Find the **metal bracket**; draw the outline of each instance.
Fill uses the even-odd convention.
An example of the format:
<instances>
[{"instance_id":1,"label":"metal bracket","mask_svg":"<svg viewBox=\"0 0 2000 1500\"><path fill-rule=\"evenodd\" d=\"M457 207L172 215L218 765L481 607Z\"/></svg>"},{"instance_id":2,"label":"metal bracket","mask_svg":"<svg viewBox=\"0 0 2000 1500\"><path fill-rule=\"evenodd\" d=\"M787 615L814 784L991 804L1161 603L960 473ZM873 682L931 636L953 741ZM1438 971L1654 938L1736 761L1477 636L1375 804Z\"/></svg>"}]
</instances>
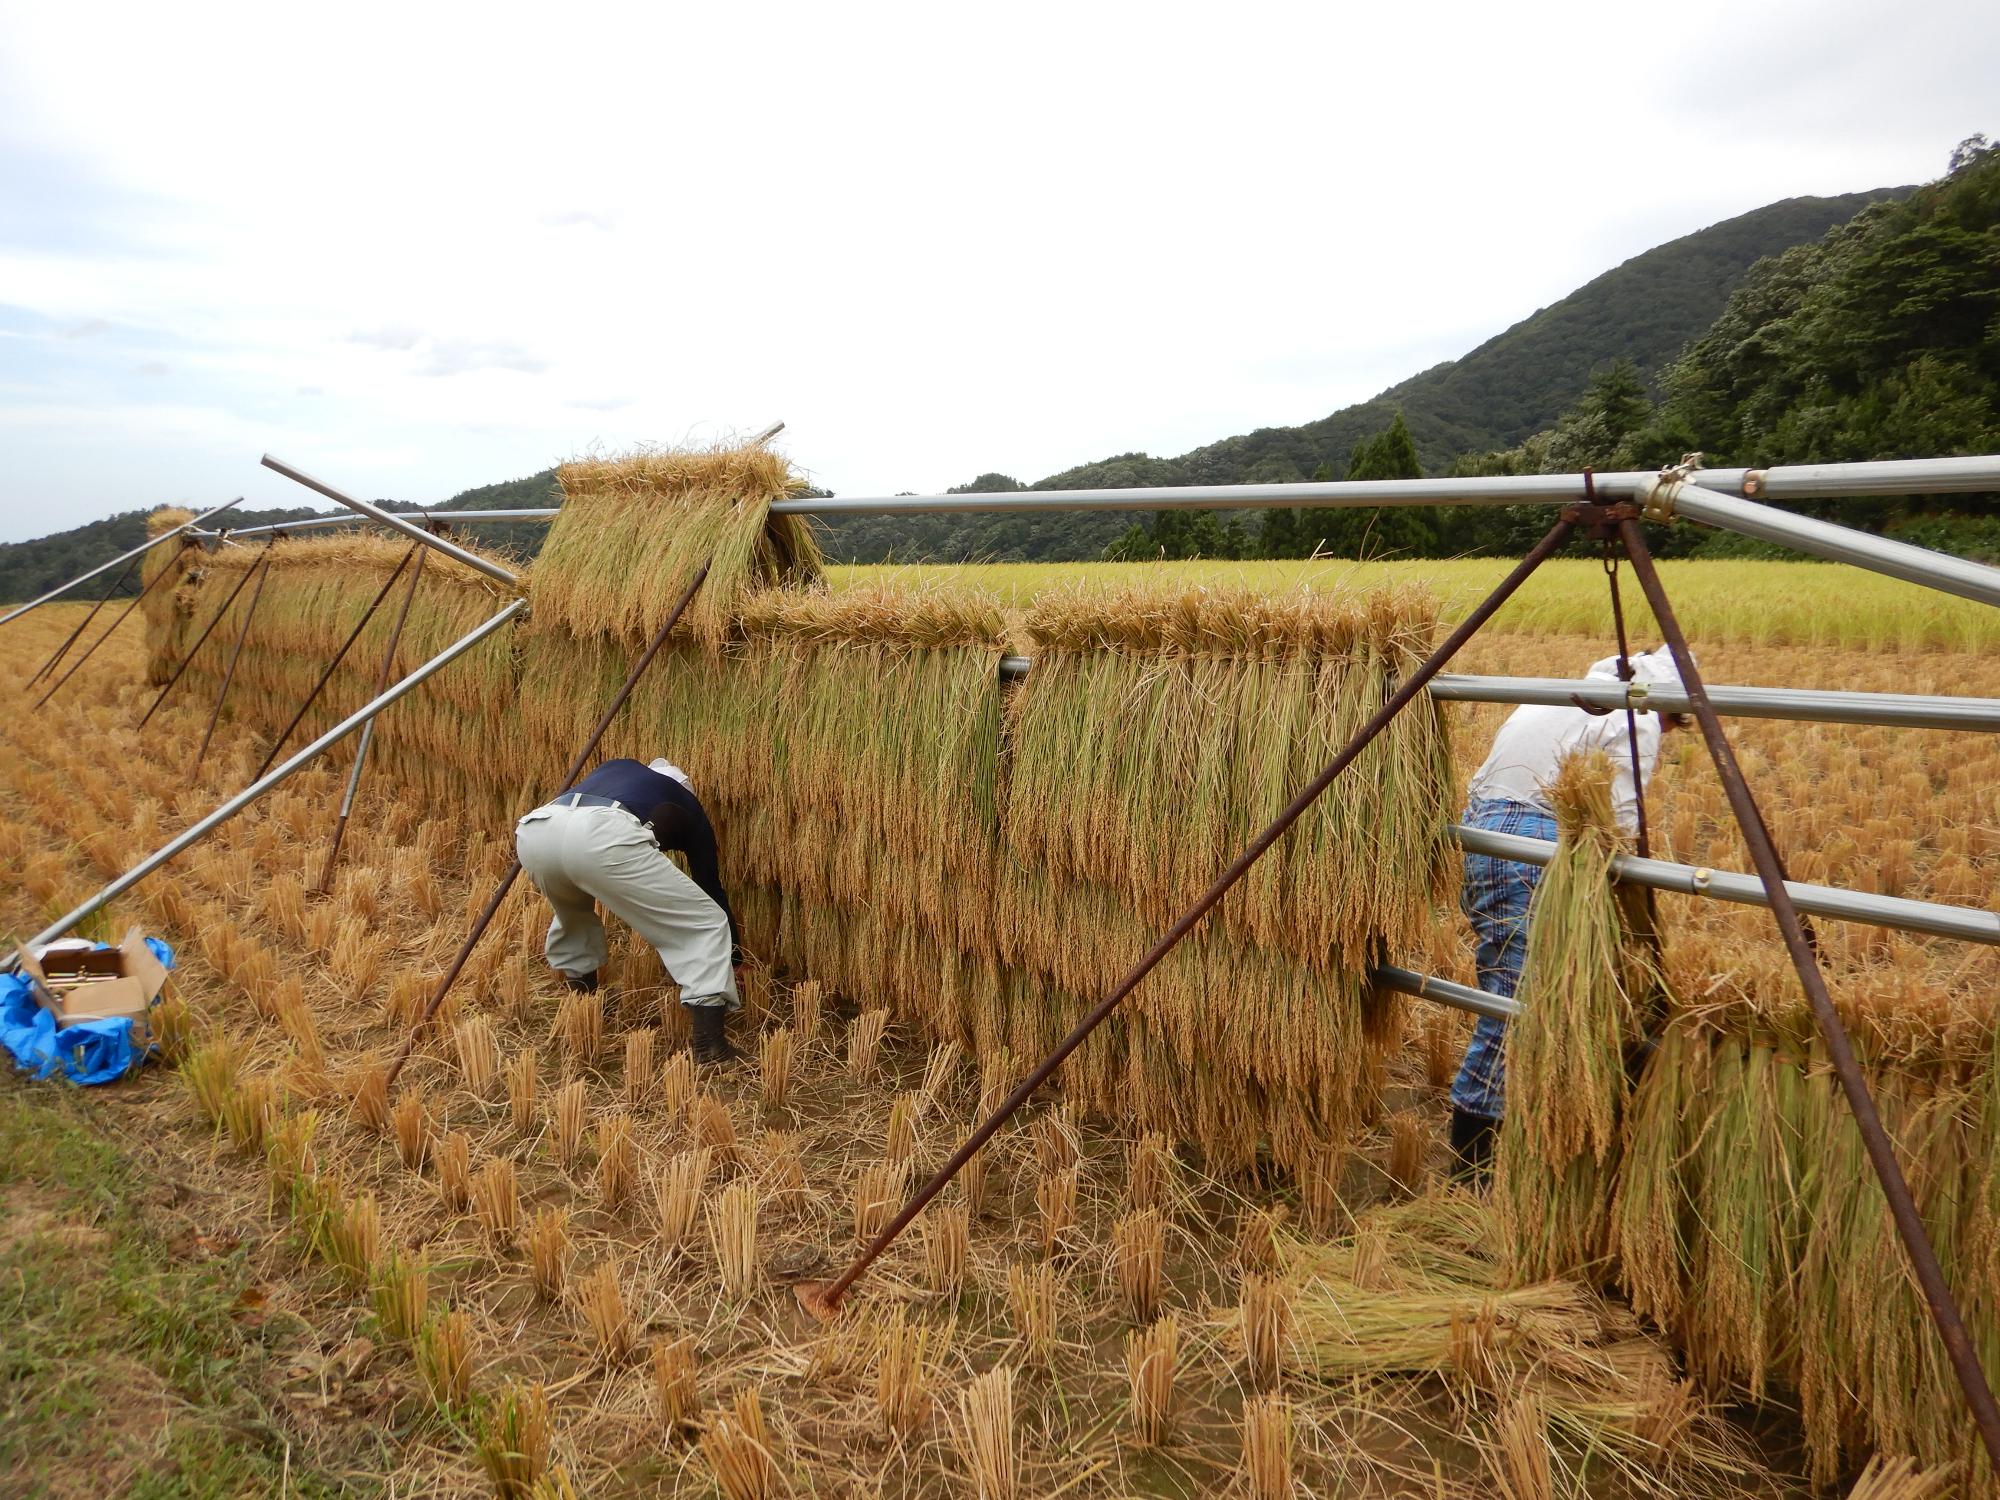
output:
<instances>
[{"instance_id":1,"label":"metal bracket","mask_svg":"<svg viewBox=\"0 0 2000 1500\"><path fill-rule=\"evenodd\" d=\"M1639 507L1629 502L1604 503L1590 502L1564 508L1562 518L1596 541L1616 540L1618 523L1626 519L1639 519L1641 515Z\"/></svg>"}]
</instances>

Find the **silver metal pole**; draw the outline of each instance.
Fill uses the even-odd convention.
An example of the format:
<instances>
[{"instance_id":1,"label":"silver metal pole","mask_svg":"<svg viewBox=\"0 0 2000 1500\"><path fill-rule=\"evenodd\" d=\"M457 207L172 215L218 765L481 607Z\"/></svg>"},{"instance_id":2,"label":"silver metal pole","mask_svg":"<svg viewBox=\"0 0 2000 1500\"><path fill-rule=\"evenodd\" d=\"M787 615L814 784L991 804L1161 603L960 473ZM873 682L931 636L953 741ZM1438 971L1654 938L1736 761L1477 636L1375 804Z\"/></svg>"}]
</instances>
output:
<instances>
[{"instance_id":1,"label":"silver metal pole","mask_svg":"<svg viewBox=\"0 0 2000 1500\"><path fill-rule=\"evenodd\" d=\"M406 518L417 521L433 521L455 525L462 522L548 521L558 515L558 508L547 508L452 511L418 511L402 513ZM298 520L243 528L229 534L239 538L356 526L363 523L357 516L336 513L306 517Z\"/></svg>"},{"instance_id":2,"label":"silver metal pole","mask_svg":"<svg viewBox=\"0 0 2000 1500\"><path fill-rule=\"evenodd\" d=\"M1957 730L2000 733L2000 699L1742 686L1708 686L1707 695L1719 713L1734 717ZM1572 706L1577 698L1594 707L1680 714L1691 712L1687 692L1676 685L1579 680L1440 674L1430 686L1434 700Z\"/></svg>"},{"instance_id":3,"label":"silver metal pole","mask_svg":"<svg viewBox=\"0 0 2000 1500\"><path fill-rule=\"evenodd\" d=\"M264 466L307 487L368 518L389 526L445 555L498 581L513 587L519 587L520 579L516 573L487 558L482 557L431 533L402 516L388 512L368 502L351 497L267 454L260 460Z\"/></svg>"},{"instance_id":4,"label":"silver metal pole","mask_svg":"<svg viewBox=\"0 0 2000 1500\"><path fill-rule=\"evenodd\" d=\"M1377 986L1438 1003L1483 1017L1508 1021L1518 1016L1521 1009L1518 1001L1455 982L1392 965L1376 965L1369 970L1369 978Z\"/></svg>"},{"instance_id":5,"label":"silver metal pole","mask_svg":"<svg viewBox=\"0 0 2000 1500\"><path fill-rule=\"evenodd\" d=\"M1991 945L2000 945L2000 913L1787 881L1786 888L1799 911L1830 918ZM1617 881L1740 904L1768 907L1768 900L1757 877L1620 854L1612 861L1611 874ZM1556 850L1555 842L1453 824L1448 831L1464 850L1528 864L1547 865Z\"/></svg>"},{"instance_id":6,"label":"silver metal pole","mask_svg":"<svg viewBox=\"0 0 2000 1500\"><path fill-rule=\"evenodd\" d=\"M1132 510L1210 508L1374 507L1403 505L1568 503L1586 499L1582 474L1564 475L1008 492L986 494L796 499L774 502L773 512L808 515L1033 512L1079 509ZM1961 493L2000 488L2000 457L1698 470L1702 488L1799 498L1884 496L1911 493ZM550 520L558 507L405 513L451 523ZM1594 475L1598 494L1643 499L1652 496L1663 482L1656 471L1636 471ZM323 516L241 530L234 535L248 536L355 524L346 516Z\"/></svg>"},{"instance_id":7,"label":"silver metal pole","mask_svg":"<svg viewBox=\"0 0 2000 1500\"><path fill-rule=\"evenodd\" d=\"M97 892L94 896L30 939L25 946L35 947L64 936L82 921L194 844L304 766L338 740L370 720L378 711L420 686L442 668L489 637L527 608L527 600L515 600L332 728ZM0 961L0 969L11 969L20 954L18 949Z\"/></svg>"},{"instance_id":8,"label":"silver metal pole","mask_svg":"<svg viewBox=\"0 0 2000 1500\"><path fill-rule=\"evenodd\" d=\"M132 549L82 574L29 602L15 608L0 618L0 626L53 599L87 581L138 556L194 527L199 523L242 503L242 496L184 522Z\"/></svg>"},{"instance_id":9,"label":"silver metal pole","mask_svg":"<svg viewBox=\"0 0 2000 1500\"><path fill-rule=\"evenodd\" d=\"M1735 717L1993 732L2000 732L2000 699L1711 685L1707 695L1720 713ZM1428 687L1435 700L1573 706L1575 697L1594 707L1668 713L1690 713L1687 693L1676 686L1594 680L1439 674ZM1010 681L1025 678L1032 669L1032 657L1010 654L1000 658L999 676Z\"/></svg>"},{"instance_id":10,"label":"silver metal pole","mask_svg":"<svg viewBox=\"0 0 2000 1500\"><path fill-rule=\"evenodd\" d=\"M1748 497L1779 498L1875 497L1936 493L1971 493L2000 488L2000 459L1989 455L1927 459L1872 461L1785 466L1761 470L1697 471L1697 480L1706 489L1734 488Z\"/></svg>"},{"instance_id":11,"label":"silver metal pole","mask_svg":"<svg viewBox=\"0 0 2000 1500\"><path fill-rule=\"evenodd\" d=\"M1990 605L2000 606L2000 569L1723 494L1699 484L1662 479L1652 503L1662 515L1689 520L1774 543L1815 556L1843 562Z\"/></svg>"}]
</instances>

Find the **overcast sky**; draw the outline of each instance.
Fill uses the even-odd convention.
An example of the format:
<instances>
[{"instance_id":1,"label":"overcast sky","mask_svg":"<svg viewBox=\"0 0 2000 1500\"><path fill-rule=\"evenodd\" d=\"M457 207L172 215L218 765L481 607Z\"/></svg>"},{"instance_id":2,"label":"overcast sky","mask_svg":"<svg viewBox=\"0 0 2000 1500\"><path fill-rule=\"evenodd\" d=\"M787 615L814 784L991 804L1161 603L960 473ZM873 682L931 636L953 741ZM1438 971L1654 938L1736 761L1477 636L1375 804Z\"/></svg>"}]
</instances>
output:
<instances>
[{"instance_id":1,"label":"overcast sky","mask_svg":"<svg viewBox=\"0 0 2000 1500\"><path fill-rule=\"evenodd\" d=\"M843 495L937 490L995 468L1027 480L1117 451L1171 454L1254 426L1308 421L1454 356L1646 247L1777 199L1929 179L1972 131L2000 132L2000 5L1985 3L1578 5L839 5L131 5L0 0L0 541L158 502L292 504L314 499L256 464L267 449L354 492L429 503L590 450L749 431L782 417L793 460Z\"/></svg>"}]
</instances>

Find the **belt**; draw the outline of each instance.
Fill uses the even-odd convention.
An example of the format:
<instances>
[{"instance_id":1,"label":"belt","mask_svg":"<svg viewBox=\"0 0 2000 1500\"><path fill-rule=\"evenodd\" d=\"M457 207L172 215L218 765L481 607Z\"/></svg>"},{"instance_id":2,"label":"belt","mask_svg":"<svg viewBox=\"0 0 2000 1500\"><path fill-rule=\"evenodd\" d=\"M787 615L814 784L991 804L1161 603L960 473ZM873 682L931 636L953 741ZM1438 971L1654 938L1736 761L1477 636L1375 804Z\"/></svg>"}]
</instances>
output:
<instances>
[{"instance_id":1,"label":"belt","mask_svg":"<svg viewBox=\"0 0 2000 1500\"><path fill-rule=\"evenodd\" d=\"M555 807L609 807L623 812L643 822L643 818L635 810L616 799L578 792L570 792L561 795L547 806Z\"/></svg>"}]
</instances>

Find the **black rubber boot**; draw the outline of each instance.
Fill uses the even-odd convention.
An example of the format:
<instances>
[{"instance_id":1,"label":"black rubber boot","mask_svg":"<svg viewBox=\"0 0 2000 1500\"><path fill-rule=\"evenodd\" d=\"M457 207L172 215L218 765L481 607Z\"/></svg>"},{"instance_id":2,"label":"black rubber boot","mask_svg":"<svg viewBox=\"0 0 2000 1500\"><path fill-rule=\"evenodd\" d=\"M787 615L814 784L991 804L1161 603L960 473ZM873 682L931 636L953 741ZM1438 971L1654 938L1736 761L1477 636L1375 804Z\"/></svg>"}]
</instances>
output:
<instances>
[{"instance_id":1,"label":"black rubber boot","mask_svg":"<svg viewBox=\"0 0 2000 1500\"><path fill-rule=\"evenodd\" d=\"M600 986L599 971L594 970L583 974L576 974L558 971L560 977L565 985L571 990L583 993L596 993Z\"/></svg>"},{"instance_id":2,"label":"black rubber boot","mask_svg":"<svg viewBox=\"0 0 2000 1500\"><path fill-rule=\"evenodd\" d=\"M1499 1121L1454 1107L1451 1118L1450 1145L1454 1160L1452 1179L1457 1182L1483 1188L1490 1182L1493 1149Z\"/></svg>"},{"instance_id":3,"label":"black rubber boot","mask_svg":"<svg viewBox=\"0 0 2000 1500\"><path fill-rule=\"evenodd\" d=\"M725 1026L728 1010L726 1005L687 1005L686 1009L691 1022L693 1059L699 1065L726 1065L737 1060L740 1055L728 1042L725 1035Z\"/></svg>"}]
</instances>

